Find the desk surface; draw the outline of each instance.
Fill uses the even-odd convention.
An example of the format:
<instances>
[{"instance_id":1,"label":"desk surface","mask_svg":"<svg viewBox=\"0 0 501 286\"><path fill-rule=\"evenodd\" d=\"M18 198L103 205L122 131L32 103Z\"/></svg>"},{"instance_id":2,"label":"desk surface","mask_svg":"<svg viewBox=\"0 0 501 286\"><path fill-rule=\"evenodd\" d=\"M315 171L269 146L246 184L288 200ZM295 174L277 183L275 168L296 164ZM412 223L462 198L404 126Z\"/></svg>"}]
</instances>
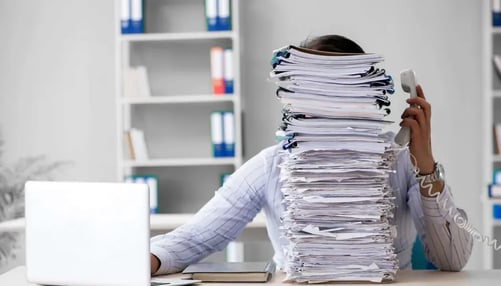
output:
<instances>
[{"instance_id":1,"label":"desk surface","mask_svg":"<svg viewBox=\"0 0 501 286\"><path fill-rule=\"evenodd\" d=\"M393 283L386 283L383 285L416 285L445 286L449 285L454 286L468 286L472 285L479 286L492 286L501 284L501 270L449 272L431 271L416 271L404 270L398 272L396 281ZM0 275L0 285L19 286L23 286L36 285L27 282L25 276L25 267L17 267L8 272ZM280 282L284 279L284 274L279 272L274 275L272 281L265 283L253 283L254 286L263 285L275 286L278 285L293 285L296 283L288 283ZM242 283L203 283L195 285L225 286L234 285L242 286ZM369 284L359 283L353 284L335 283L335 285L369 285L373 286L378 284L371 283ZM169 278L179 277L181 275L169 275L167 276L158 276ZM299 285L309 285L307 284L296 284Z\"/></svg>"}]
</instances>

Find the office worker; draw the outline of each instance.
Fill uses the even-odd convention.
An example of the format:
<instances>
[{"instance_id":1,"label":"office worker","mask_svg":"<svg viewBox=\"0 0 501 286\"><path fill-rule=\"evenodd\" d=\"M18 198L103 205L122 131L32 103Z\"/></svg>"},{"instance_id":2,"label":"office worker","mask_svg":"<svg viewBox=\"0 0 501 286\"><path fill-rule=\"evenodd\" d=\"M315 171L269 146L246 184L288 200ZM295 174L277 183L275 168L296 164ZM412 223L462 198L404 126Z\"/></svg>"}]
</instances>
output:
<instances>
[{"instance_id":1,"label":"office worker","mask_svg":"<svg viewBox=\"0 0 501 286\"><path fill-rule=\"evenodd\" d=\"M431 147L430 128L431 105L425 99L422 88L417 86L418 97L406 100L410 106L404 110L400 124L411 129L411 140L408 151L401 152L395 163L396 173L390 175L390 183L395 191L396 200L395 221L397 228L397 236L393 242L399 261L401 269L411 269L411 251L417 233L424 245L425 255L438 269L448 271L459 271L464 267L471 253L473 242L472 236L454 222L453 216L458 213L466 219L465 211L456 208L449 188L441 175L442 166L434 160ZM191 221L169 233L153 237L151 241L151 270L153 275L182 271L189 264L199 261L213 252L221 250L231 241L237 238L259 211L264 210L266 217L267 231L275 252L273 258L279 267L283 265L284 257L282 250L285 242L279 237L280 215L283 209L281 202L282 198L279 182L280 143L263 150L236 170L208 203L200 209ZM355 53L364 53L363 49L353 41L339 35L326 35L306 41L302 47L324 51ZM426 188L421 188L413 172L416 168L433 187L431 192Z\"/></svg>"}]
</instances>

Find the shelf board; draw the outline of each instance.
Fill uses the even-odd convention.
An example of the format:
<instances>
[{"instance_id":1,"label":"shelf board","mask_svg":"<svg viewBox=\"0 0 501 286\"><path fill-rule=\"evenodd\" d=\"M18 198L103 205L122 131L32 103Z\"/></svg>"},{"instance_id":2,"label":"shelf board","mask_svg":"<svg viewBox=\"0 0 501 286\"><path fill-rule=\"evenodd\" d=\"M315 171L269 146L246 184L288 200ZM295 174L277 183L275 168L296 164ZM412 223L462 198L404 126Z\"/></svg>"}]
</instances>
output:
<instances>
[{"instance_id":1,"label":"shelf board","mask_svg":"<svg viewBox=\"0 0 501 286\"><path fill-rule=\"evenodd\" d=\"M230 157L232 158L190 158L168 159L154 159L143 161L136 161L130 160L124 161L123 167L151 167L188 166L216 165L236 165L236 158Z\"/></svg>"},{"instance_id":2,"label":"shelf board","mask_svg":"<svg viewBox=\"0 0 501 286\"><path fill-rule=\"evenodd\" d=\"M183 103L199 103L222 102L234 102L237 96L233 95L226 95L218 96L210 94L211 95L184 95L162 96L141 97L133 98L125 98L125 97L121 99L122 104L160 104Z\"/></svg>"},{"instance_id":3,"label":"shelf board","mask_svg":"<svg viewBox=\"0 0 501 286\"><path fill-rule=\"evenodd\" d=\"M492 226L496 226L497 227L501 226L501 219L497 219L493 218L492 221Z\"/></svg>"},{"instance_id":4,"label":"shelf board","mask_svg":"<svg viewBox=\"0 0 501 286\"><path fill-rule=\"evenodd\" d=\"M0 233L5 232L19 232L24 231L25 227L25 219L23 218L19 218L17 219L9 220L1 222L0 223Z\"/></svg>"},{"instance_id":5,"label":"shelf board","mask_svg":"<svg viewBox=\"0 0 501 286\"><path fill-rule=\"evenodd\" d=\"M174 41L197 40L222 39L231 39L235 37L235 33L231 31L225 31L223 32L197 32L175 33L153 33L135 34L131 34L121 35L120 38L122 41L129 42L140 42L163 41Z\"/></svg>"},{"instance_id":6,"label":"shelf board","mask_svg":"<svg viewBox=\"0 0 501 286\"><path fill-rule=\"evenodd\" d=\"M495 34L501 34L501 27L493 27L492 29L492 33Z\"/></svg>"},{"instance_id":7,"label":"shelf board","mask_svg":"<svg viewBox=\"0 0 501 286\"><path fill-rule=\"evenodd\" d=\"M171 230L176 228L184 224L190 220L195 214L151 214L150 217L150 226L151 230ZM25 218L18 218L18 219L3 221L5 222L0 222L0 232L20 232L24 231L25 227ZM265 217L263 213L259 213L252 222L251 222L245 227L250 228L262 228L266 227Z\"/></svg>"},{"instance_id":8,"label":"shelf board","mask_svg":"<svg viewBox=\"0 0 501 286\"><path fill-rule=\"evenodd\" d=\"M150 217L150 224L151 230L171 230L176 228L184 224L193 218L194 214L152 214ZM248 224L247 224L246 228L265 228L266 226L265 217L263 213L258 213L254 220Z\"/></svg>"}]
</instances>

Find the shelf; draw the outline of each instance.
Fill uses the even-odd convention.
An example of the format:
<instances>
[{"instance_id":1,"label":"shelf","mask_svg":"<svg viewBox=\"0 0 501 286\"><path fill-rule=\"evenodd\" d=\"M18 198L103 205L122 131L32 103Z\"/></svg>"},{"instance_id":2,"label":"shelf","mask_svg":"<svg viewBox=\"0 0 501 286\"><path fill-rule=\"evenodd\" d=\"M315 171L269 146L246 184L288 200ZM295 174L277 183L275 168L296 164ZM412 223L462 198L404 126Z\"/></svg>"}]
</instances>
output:
<instances>
[{"instance_id":1,"label":"shelf","mask_svg":"<svg viewBox=\"0 0 501 286\"><path fill-rule=\"evenodd\" d=\"M152 214L150 217L150 230L171 230L176 228L184 224L190 220L195 214ZM19 232L24 231L25 227L25 218L19 218L17 219L0 222L0 233L7 232ZM250 228L265 228L266 226L265 217L263 213L259 213L252 222L251 222L245 227Z\"/></svg>"},{"instance_id":2,"label":"shelf","mask_svg":"<svg viewBox=\"0 0 501 286\"><path fill-rule=\"evenodd\" d=\"M189 221L195 214L152 214L150 217L150 224L151 230L171 230ZM265 228L266 226L265 217L263 213L259 213L252 222L251 222L245 227L250 228Z\"/></svg>"},{"instance_id":3,"label":"shelf","mask_svg":"<svg viewBox=\"0 0 501 286\"><path fill-rule=\"evenodd\" d=\"M181 166L190 166L213 165L236 165L237 162L235 158L191 158L169 159L153 159L145 161L131 161L133 160L124 161L123 167L158 167Z\"/></svg>"},{"instance_id":4,"label":"shelf","mask_svg":"<svg viewBox=\"0 0 501 286\"><path fill-rule=\"evenodd\" d=\"M493 27L492 29L492 33L495 34L501 34L501 27L495 26L497 27Z\"/></svg>"},{"instance_id":5,"label":"shelf","mask_svg":"<svg viewBox=\"0 0 501 286\"><path fill-rule=\"evenodd\" d=\"M23 218L19 218L17 219L9 220L1 222L0 223L0 233L7 232L17 232L24 231L25 225L25 219Z\"/></svg>"},{"instance_id":6,"label":"shelf","mask_svg":"<svg viewBox=\"0 0 501 286\"><path fill-rule=\"evenodd\" d=\"M496 227L497 227L501 226L501 219L494 219L493 217L492 221L492 225Z\"/></svg>"},{"instance_id":7,"label":"shelf","mask_svg":"<svg viewBox=\"0 0 501 286\"><path fill-rule=\"evenodd\" d=\"M496 155L498 154L494 155L493 156L492 158L493 162L501 162L501 155Z\"/></svg>"},{"instance_id":8,"label":"shelf","mask_svg":"<svg viewBox=\"0 0 501 286\"><path fill-rule=\"evenodd\" d=\"M492 93L493 98L501 98L501 90L494 90Z\"/></svg>"},{"instance_id":9,"label":"shelf","mask_svg":"<svg viewBox=\"0 0 501 286\"><path fill-rule=\"evenodd\" d=\"M135 98L122 98L122 104L159 104L182 103L199 103L222 102L233 102L238 98L234 95L227 95L217 96L210 94L212 95L184 95L162 96L141 97Z\"/></svg>"},{"instance_id":10,"label":"shelf","mask_svg":"<svg viewBox=\"0 0 501 286\"><path fill-rule=\"evenodd\" d=\"M235 33L231 31L226 31L222 32L200 32L178 33L154 33L134 34L122 35L118 38L122 41L129 42L141 42L164 41L174 41L197 40L220 39L231 39L235 37Z\"/></svg>"}]
</instances>

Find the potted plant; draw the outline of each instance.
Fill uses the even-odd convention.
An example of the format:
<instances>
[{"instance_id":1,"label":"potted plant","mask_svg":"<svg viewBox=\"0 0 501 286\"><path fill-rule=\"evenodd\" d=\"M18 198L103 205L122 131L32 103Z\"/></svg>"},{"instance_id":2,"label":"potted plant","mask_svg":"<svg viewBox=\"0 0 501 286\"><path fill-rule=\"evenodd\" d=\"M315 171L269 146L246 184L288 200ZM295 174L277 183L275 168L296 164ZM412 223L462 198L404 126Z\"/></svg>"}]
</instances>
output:
<instances>
[{"instance_id":1,"label":"potted plant","mask_svg":"<svg viewBox=\"0 0 501 286\"><path fill-rule=\"evenodd\" d=\"M55 171L65 164L64 162L50 162L43 156L33 156L19 159L13 166L8 166L3 162L2 153L4 142L0 138L0 222L14 219L24 217L24 185L27 180L50 180ZM0 274L8 269L10 264L18 259L24 248L23 238L25 234L17 232L0 232Z\"/></svg>"}]
</instances>

